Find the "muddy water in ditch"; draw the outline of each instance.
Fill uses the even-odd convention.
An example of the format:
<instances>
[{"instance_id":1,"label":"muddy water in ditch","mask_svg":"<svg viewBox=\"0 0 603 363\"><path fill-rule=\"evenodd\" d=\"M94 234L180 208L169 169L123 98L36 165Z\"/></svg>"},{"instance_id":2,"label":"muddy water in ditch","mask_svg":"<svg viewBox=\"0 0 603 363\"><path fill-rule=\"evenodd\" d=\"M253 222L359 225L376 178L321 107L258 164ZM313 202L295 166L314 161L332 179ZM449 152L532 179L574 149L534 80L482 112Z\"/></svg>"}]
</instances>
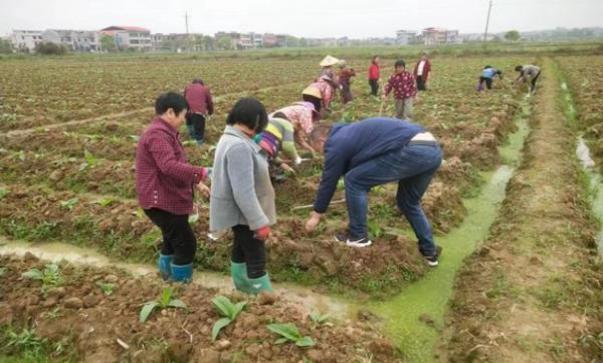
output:
<instances>
[{"instance_id":1,"label":"muddy water in ditch","mask_svg":"<svg viewBox=\"0 0 603 363\"><path fill-rule=\"evenodd\" d=\"M464 201L468 213L462 225L445 236L437 238L437 243L443 247L443 254L439 265L419 281L411 285L397 296L389 301L371 304L370 308L386 322L386 332L398 345L411 362L432 362L434 349L444 324L443 320L452 291L456 273L462 264L463 259L473 251L481 240L485 239L505 196L505 188L513 173L514 168L519 162L522 147L529 130L526 118L529 114L529 102L525 99L521 113L516 120L518 130L510 136L506 144L499 150L506 165L501 166L492 174L478 196Z\"/></svg>"},{"instance_id":2,"label":"muddy water in ditch","mask_svg":"<svg viewBox=\"0 0 603 363\"><path fill-rule=\"evenodd\" d=\"M114 261L91 249L82 248L65 243L59 242L33 243L9 240L0 237L0 254L13 254L21 256L28 252L41 259L56 262L64 260L77 265L84 265L100 267L114 267L125 270L137 276L148 275L157 275L156 267L145 264L137 264ZM328 312L333 317L343 320L353 317L355 313L355 307L340 299L315 293L305 288L286 284L275 284L274 288L281 297L303 309L314 310L322 312ZM230 278L222 274L209 272L195 272L193 283L209 288L215 288L221 293L227 293L232 291Z\"/></svg>"},{"instance_id":3,"label":"muddy water in ditch","mask_svg":"<svg viewBox=\"0 0 603 363\"><path fill-rule=\"evenodd\" d=\"M590 151L583 138L580 135L577 142L576 154L581 163L583 168L589 179L589 184L592 209L593 214L597 219L599 221L600 229L597 236L597 241L598 251L601 256L603 253L603 176L597 172L595 167L595 163L590 155Z\"/></svg>"},{"instance_id":4,"label":"muddy water in ditch","mask_svg":"<svg viewBox=\"0 0 603 363\"><path fill-rule=\"evenodd\" d=\"M385 333L398 345L411 362L429 362L433 360L433 351L441 330L448 301L452 292L455 275L464 260L487 235L489 229L495 218L505 194L505 188L519 160L523 143L529 131L526 118L529 114L529 101L525 99L522 108L522 113L516 120L518 130L509 137L507 143L499 150L505 164L492 173L483 174L484 179L488 180L476 197L464 201L468 212L463 224L444 237L440 237L436 240L444 249L443 256L438 267L432 270L421 280L408 286L401 294L389 300L368 302L361 305L343 298L318 294L306 288L287 284L275 284L275 289L283 298L308 310L316 310L340 319L353 319L360 308L369 310L382 317L385 325ZM126 270L136 275L155 274L155 266L115 262L92 250L80 248L64 243L55 243L33 244L0 239L0 254L13 253L19 255L29 252L41 258L53 261L67 260L74 263L98 266L115 266ZM226 292L232 288L229 278L218 273L202 272L195 275L194 283L215 288L222 292Z\"/></svg>"}]
</instances>

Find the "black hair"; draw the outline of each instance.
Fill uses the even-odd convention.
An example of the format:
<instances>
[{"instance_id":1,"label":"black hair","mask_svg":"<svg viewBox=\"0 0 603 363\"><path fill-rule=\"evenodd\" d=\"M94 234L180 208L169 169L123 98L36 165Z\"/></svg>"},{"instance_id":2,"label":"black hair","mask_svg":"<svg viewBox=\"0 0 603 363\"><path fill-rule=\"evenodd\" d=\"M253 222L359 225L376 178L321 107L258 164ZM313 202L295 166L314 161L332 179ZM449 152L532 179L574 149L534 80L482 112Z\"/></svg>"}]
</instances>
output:
<instances>
[{"instance_id":1,"label":"black hair","mask_svg":"<svg viewBox=\"0 0 603 363\"><path fill-rule=\"evenodd\" d=\"M268 123L268 117L264 105L256 99L251 97L246 97L238 100L229 113L226 121L227 125L242 124L258 133L264 130Z\"/></svg>"},{"instance_id":2,"label":"black hair","mask_svg":"<svg viewBox=\"0 0 603 363\"><path fill-rule=\"evenodd\" d=\"M494 68L492 66L488 65L487 65L483 68L485 69Z\"/></svg>"},{"instance_id":3,"label":"black hair","mask_svg":"<svg viewBox=\"0 0 603 363\"><path fill-rule=\"evenodd\" d=\"M195 79L191 82L194 84L199 84L204 85L204 83L202 79L196 78L198 79Z\"/></svg>"},{"instance_id":4,"label":"black hair","mask_svg":"<svg viewBox=\"0 0 603 363\"><path fill-rule=\"evenodd\" d=\"M515 67L515 71L521 72L523 70L523 66L519 65Z\"/></svg>"},{"instance_id":5,"label":"black hair","mask_svg":"<svg viewBox=\"0 0 603 363\"><path fill-rule=\"evenodd\" d=\"M289 119L286 114L283 114L285 113L279 111L279 112L274 113L272 116L274 118L279 118L284 119L289 121Z\"/></svg>"},{"instance_id":6,"label":"black hair","mask_svg":"<svg viewBox=\"0 0 603 363\"><path fill-rule=\"evenodd\" d=\"M189 108L188 102L186 100L181 94L172 91L162 94L156 99L155 104L155 111L157 115L161 115L167 112L171 108L177 116L184 110L188 110Z\"/></svg>"},{"instance_id":7,"label":"black hair","mask_svg":"<svg viewBox=\"0 0 603 363\"><path fill-rule=\"evenodd\" d=\"M401 59L399 59L399 60L395 62L395 68L402 67L406 68L405 67L405 61Z\"/></svg>"}]
</instances>

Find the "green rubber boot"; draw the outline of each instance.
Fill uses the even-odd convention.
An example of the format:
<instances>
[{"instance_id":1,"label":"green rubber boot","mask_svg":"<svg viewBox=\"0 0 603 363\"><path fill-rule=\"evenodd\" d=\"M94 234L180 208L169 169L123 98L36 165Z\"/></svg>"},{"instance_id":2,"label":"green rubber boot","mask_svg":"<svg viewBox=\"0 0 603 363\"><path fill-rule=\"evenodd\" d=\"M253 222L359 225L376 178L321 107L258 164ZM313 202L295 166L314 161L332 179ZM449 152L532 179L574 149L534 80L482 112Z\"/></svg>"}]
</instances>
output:
<instances>
[{"instance_id":1,"label":"green rubber boot","mask_svg":"<svg viewBox=\"0 0 603 363\"><path fill-rule=\"evenodd\" d=\"M247 274L247 267L246 263L236 263L231 261L231 265L230 272L231 270L231 275L235 289L246 293L250 293L250 288L251 288Z\"/></svg>"},{"instance_id":2,"label":"green rubber boot","mask_svg":"<svg viewBox=\"0 0 603 363\"><path fill-rule=\"evenodd\" d=\"M267 273L263 276L258 278L252 279L248 279L250 285L249 292L251 294L258 294L263 291L269 292L273 292L270 279L268 273Z\"/></svg>"}]
</instances>

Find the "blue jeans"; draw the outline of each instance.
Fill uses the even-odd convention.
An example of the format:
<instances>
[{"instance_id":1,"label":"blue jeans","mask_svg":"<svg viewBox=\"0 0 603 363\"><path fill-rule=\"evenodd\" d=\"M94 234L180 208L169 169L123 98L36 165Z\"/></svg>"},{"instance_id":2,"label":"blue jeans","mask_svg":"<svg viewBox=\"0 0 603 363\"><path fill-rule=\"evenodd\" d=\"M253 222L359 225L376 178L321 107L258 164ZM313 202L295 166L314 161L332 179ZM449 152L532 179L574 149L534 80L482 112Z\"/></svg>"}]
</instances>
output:
<instances>
[{"instance_id":1,"label":"blue jeans","mask_svg":"<svg viewBox=\"0 0 603 363\"><path fill-rule=\"evenodd\" d=\"M348 212L350 239L355 239L367 237L367 196L370 189L375 186L398 181L397 206L409 222L418 240L420 252L427 257L435 254L436 250L430 225L422 209L420 202L434 174L441 164L442 152L439 146L435 144L411 144L374 158L356 166L345 175L346 200Z\"/></svg>"}]
</instances>

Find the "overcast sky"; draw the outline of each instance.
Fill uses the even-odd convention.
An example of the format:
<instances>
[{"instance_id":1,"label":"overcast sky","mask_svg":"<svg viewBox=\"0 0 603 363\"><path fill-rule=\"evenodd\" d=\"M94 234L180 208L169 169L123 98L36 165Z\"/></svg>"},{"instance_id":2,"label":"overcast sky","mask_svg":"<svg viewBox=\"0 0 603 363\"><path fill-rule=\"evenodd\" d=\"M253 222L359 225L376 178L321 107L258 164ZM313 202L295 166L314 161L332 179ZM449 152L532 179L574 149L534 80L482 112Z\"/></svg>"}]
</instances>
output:
<instances>
[{"instance_id":1,"label":"overcast sky","mask_svg":"<svg viewBox=\"0 0 603 363\"><path fill-rule=\"evenodd\" d=\"M141 1L119 0L0 0L0 35L7 35L14 29L72 29L97 30L110 25L132 25L146 27L154 33L185 32L185 12L189 13L189 31L212 34L218 31L247 31L285 33L297 36L316 37L348 36L355 38L394 36L397 29L419 30L431 26L459 29L463 33L484 32L489 0L304 0L300 1L276 0L149 0ZM578 27L603 26L603 0L494 0L489 30L496 32L517 29L521 31L547 29L558 27Z\"/></svg>"}]
</instances>

